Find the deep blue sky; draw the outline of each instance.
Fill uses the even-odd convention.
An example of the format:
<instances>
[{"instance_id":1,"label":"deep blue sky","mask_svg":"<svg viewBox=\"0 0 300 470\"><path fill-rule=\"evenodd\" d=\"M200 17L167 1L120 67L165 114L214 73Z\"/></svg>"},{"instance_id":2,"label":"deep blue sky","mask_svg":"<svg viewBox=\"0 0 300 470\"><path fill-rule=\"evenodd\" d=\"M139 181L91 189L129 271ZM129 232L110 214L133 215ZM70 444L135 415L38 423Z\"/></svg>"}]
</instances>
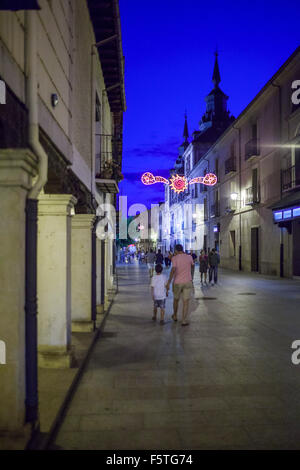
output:
<instances>
[{"instance_id":1,"label":"deep blue sky","mask_svg":"<svg viewBox=\"0 0 300 470\"><path fill-rule=\"evenodd\" d=\"M235 1L167 0L120 0L121 23L125 66L125 87L127 103L127 110L124 116L123 172L126 177L120 185L120 194L127 195L129 204L142 203L148 206L164 199L162 183L147 187L139 181L143 171L150 171L157 175L168 176L178 154L178 147L182 142L185 109L187 109L189 133L197 129L199 121L205 109L204 97L210 92L213 86L211 81L214 62L214 51L218 46L221 80L220 87L229 96L228 107L235 118L240 113L291 54L300 43L300 30L299 26L300 0L278 1L274 0L246 1Z\"/></svg>"}]
</instances>

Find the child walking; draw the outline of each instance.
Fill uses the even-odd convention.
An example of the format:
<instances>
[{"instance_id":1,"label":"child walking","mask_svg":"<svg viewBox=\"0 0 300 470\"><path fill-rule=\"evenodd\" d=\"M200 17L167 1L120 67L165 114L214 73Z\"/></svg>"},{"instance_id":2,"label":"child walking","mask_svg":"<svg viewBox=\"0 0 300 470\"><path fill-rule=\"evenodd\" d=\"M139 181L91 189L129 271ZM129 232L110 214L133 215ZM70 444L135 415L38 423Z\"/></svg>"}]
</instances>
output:
<instances>
[{"instance_id":1,"label":"child walking","mask_svg":"<svg viewBox=\"0 0 300 470\"><path fill-rule=\"evenodd\" d=\"M161 264L157 264L155 267L156 275L152 277L151 284L151 292L154 303L154 311L152 319L155 321L157 317L157 309L160 308L161 314L160 324L164 324L165 305L166 297L168 294L167 289L166 291L167 278L163 273L162 275L163 268Z\"/></svg>"}]
</instances>

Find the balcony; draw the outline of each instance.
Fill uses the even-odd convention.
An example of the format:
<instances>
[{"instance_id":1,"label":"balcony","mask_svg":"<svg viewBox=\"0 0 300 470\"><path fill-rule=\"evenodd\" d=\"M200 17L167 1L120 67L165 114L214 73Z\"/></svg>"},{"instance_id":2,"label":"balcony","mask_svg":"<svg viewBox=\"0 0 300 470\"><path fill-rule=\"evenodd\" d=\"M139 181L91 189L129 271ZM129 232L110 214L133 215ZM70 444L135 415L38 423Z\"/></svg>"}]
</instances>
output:
<instances>
[{"instance_id":1,"label":"balcony","mask_svg":"<svg viewBox=\"0 0 300 470\"><path fill-rule=\"evenodd\" d=\"M281 170L281 182L282 192L285 192L300 188L300 167L299 165L295 165L283 170Z\"/></svg>"},{"instance_id":2,"label":"balcony","mask_svg":"<svg viewBox=\"0 0 300 470\"><path fill-rule=\"evenodd\" d=\"M121 165L117 161L116 140L110 135L96 134L96 157L95 166L96 164L95 173L95 180L98 190L104 193L112 193L114 194L119 192L118 186L118 182L124 178L121 172Z\"/></svg>"},{"instance_id":3,"label":"balcony","mask_svg":"<svg viewBox=\"0 0 300 470\"><path fill-rule=\"evenodd\" d=\"M252 138L252 139L248 141L245 145L245 160L247 160L252 157L254 156L258 156L260 154L259 143L258 139L256 138Z\"/></svg>"},{"instance_id":4,"label":"balcony","mask_svg":"<svg viewBox=\"0 0 300 470\"><path fill-rule=\"evenodd\" d=\"M215 217L219 217L220 215L220 209L219 202L217 202L211 205L211 214L210 212L211 218Z\"/></svg>"},{"instance_id":5,"label":"balcony","mask_svg":"<svg viewBox=\"0 0 300 470\"><path fill-rule=\"evenodd\" d=\"M245 205L253 205L258 203L259 201L259 193L258 188L255 188L252 186L248 188L246 188L245 193Z\"/></svg>"},{"instance_id":6,"label":"balcony","mask_svg":"<svg viewBox=\"0 0 300 470\"><path fill-rule=\"evenodd\" d=\"M225 160L225 175L230 173L232 172L236 172L236 157L234 156L232 156Z\"/></svg>"}]
</instances>

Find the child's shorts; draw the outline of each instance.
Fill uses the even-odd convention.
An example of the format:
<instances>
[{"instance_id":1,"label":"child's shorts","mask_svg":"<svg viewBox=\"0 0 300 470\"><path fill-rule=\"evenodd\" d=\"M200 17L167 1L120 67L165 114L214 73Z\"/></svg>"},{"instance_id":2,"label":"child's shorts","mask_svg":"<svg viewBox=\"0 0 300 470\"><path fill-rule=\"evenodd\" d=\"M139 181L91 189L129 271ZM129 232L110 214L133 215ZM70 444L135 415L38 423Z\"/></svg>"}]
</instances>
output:
<instances>
[{"instance_id":1,"label":"child's shorts","mask_svg":"<svg viewBox=\"0 0 300 470\"><path fill-rule=\"evenodd\" d=\"M165 306L165 299L158 299L154 300L154 307L157 308L163 308L164 310Z\"/></svg>"}]
</instances>

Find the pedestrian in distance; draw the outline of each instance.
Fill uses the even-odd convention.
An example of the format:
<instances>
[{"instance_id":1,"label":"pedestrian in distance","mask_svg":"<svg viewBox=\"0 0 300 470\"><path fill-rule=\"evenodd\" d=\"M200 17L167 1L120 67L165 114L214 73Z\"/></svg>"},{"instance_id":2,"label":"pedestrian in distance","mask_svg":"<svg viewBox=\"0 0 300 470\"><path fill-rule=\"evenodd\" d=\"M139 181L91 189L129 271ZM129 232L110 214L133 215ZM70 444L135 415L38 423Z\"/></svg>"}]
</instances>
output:
<instances>
[{"instance_id":1,"label":"pedestrian in distance","mask_svg":"<svg viewBox=\"0 0 300 470\"><path fill-rule=\"evenodd\" d=\"M149 254L148 252L147 257L147 264L149 272L150 279L151 278L152 278L154 270L154 262L155 264L156 255L151 247Z\"/></svg>"},{"instance_id":2,"label":"pedestrian in distance","mask_svg":"<svg viewBox=\"0 0 300 470\"><path fill-rule=\"evenodd\" d=\"M209 283L212 285L217 284L218 278L218 266L220 262L220 257L215 248L213 248L210 252L208 256L209 272ZM213 282L212 278L214 278Z\"/></svg>"},{"instance_id":3,"label":"pedestrian in distance","mask_svg":"<svg viewBox=\"0 0 300 470\"><path fill-rule=\"evenodd\" d=\"M182 245L178 244L175 248L175 254L172 258L172 267L167 285L167 290L168 292L171 283L173 280L173 313L172 318L176 323L177 319L177 314L180 297L182 296L183 300L182 322L182 326L185 326L189 324L187 320L188 311L190 295L193 288L191 271L191 267L193 263L192 257L188 254L184 253Z\"/></svg>"},{"instance_id":4,"label":"pedestrian in distance","mask_svg":"<svg viewBox=\"0 0 300 470\"><path fill-rule=\"evenodd\" d=\"M200 281L203 286L203 275L204 277L204 281L207 286L207 279L208 261L208 257L206 253L206 250L202 249L200 253L199 260L199 261Z\"/></svg>"},{"instance_id":5,"label":"pedestrian in distance","mask_svg":"<svg viewBox=\"0 0 300 470\"><path fill-rule=\"evenodd\" d=\"M172 257L174 256L173 252L169 250L168 255L169 262L168 266L170 267L171 265Z\"/></svg>"},{"instance_id":6,"label":"pedestrian in distance","mask_svg":"<svg viewBox=\"0 0 300 470\"><path fill-rule=\"evenodd\" d=\"M164 259L160 249L159 249L157 254L156 255L155 263L158 264L164 265L163 264Z\"/></svg>"},{"instance_id":7,"label":"pedestrian in distance","mask_svg":"<svg viewBox=\"0 0 300 470\"><path fill-rule=\"evenodd\" d=\"M169 258L167 254L165 254L164 263L165 261L165 267L168 268L169 266Z\"/></svg>"},{"instance_id":8,"label":"pedestrian in distance","mask_svg":"<svg viewBox=\"0 0 300 470\"><path fill-rule=\"evenodd\" d=\"M164 324L165 307L166 297L168 296L168 292L166 288L167 282L167 277L163 273L163 268L161 264L156 264L155 269L156 275L153 276L151 280L151 292L154 304L154 307L152 320L156 322L157 316L157 311L160 307L160 324Z\"/></svg>"},{"instance_id":9,"label":"pedestrian in distance","mask_svg":"<svg viewBox=\"0 0 300 470\"><path fill-rule=\"evenodd\" d=\"M193 264L191 268L192 282L194 279L195 265L197 258L197 256L191 249L190 254L192 256L193 260Z\"/></svg>"}]
</instances>

